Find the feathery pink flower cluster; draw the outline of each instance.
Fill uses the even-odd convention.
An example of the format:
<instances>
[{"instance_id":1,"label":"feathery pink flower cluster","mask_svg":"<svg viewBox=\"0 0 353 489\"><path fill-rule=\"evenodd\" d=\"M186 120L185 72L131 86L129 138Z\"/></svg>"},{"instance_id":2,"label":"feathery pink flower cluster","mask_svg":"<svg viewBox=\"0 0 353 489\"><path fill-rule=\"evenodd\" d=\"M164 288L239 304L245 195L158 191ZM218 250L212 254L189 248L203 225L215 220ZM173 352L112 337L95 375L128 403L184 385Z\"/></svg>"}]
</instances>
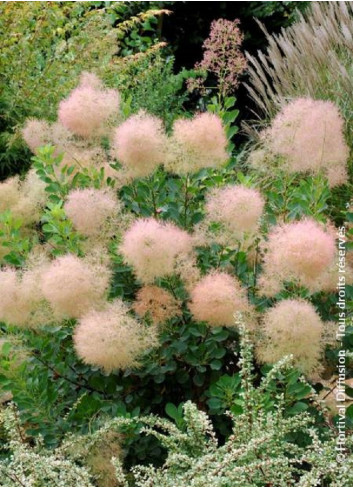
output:
<instances>
[{"instance_id":1,"label":"feathery pink flower cluster","mask_svg":"<svg viewBox=\"0 0 353 489\"><path fill-rule=\"evenodd\" d=\"M26 123L22 130L22 134L23 138L32 152L35 153L38 148L51 143L49 135L50 135L50 127L47 121L32 118L31 119L27 119Z\"/></svg>"},{"instance_id":2,"label":"feathery pink flower cluster","mask_svg":"<svg viewBox=\"0 0 353 489\"><path fill-rule=\"evenodd\" d=\"M142 218L135 221L125 234L120 249L126 263L133 267L137 277L143 282L147 283L151 283L158 277L169 276L174 274L176 270L177 261L179 257L190 253L192 249L192 240L190 235L173 224L159 221L153 218L144 219Z\"/></svg>"},{"instance_id":3,"label":"feathery pink flower cluster","mask_svg":"<svg viewBox=\"0 0 353 489\"><path fill-rule=\"evenodd\" d=\"M116 90L108 89L103 89L98 78L91 74L83 74L80 85L75 89L71 93L68 97L59 104L58 117L63 126L74 134L84 138L88 138L101 133L107 121L117 114L119 109L120 96Z\"/></svg>"},{"instance_id":4,"label":"feathery pink flower cluster","mask_svg":"<svg viewBox=\"0 0 353 489\"><path fill-rule=\"evenodd\" d=\"M138 365L138 359L144 352L148 348L156 345L156 335L152 328L147 328L138 322L128 314L127 308L121 300L116 300L112 303L107 303L103 309L88 311L79 321L74 334L74 343L77 354L85 363L99 367L103 369L108 373L115 369L124 369Z\"/></svg>"},{"instance_id":5,"label":"feathery pink flower cluster","mask_svg":"<svg viewBox=\"0 0 353 489\"><path fill-rule=\"evenodd\" d=\"M262 140L271 153L280 155L285 158L284 167L288 172L308 172L314 174L323 171L328 178L331 187L347 181L347 172L346 165L349 153L349 149L344 138L344 122L335 104L329 101L315 100L308 98L299 98L292 101L281 110L274 119L269 129L264 130L262 134Z\"/></svg>"},{"instance_id":6,"label":"feathery pink flower cluster","mask_svg":"<svg viewBox=\"0 0 353 489\"><path fill-rule=\"evenodd\" d=\"M206 321L211 327L226 326L234 326L234 315L238 312L244 312L249 310L249 305L245 293L237 279L226 273L216 271L204 276L191 292L191 301L189 305L190 310L196 321Z\"/></svg>"},{"instance_id":7,"label":"feathery pink flower cluster","mask_svg":"<svg viewBox=\"0 0 353 489\"><path fill-rule=\"evenodd\" d=\"M196 64L195 68L211 73L217 77L219 90L223 97L236 89L239 84L239 76L245 71L247 64L246 59L239 49L243 41L243 35L239 28L239 20L230 21L223 19L217 19L212 22L209 37L204 41L203 46L205 51L202 61ZM203 80L199 79L197 88L203 88ZM190 78L188 86L192 88L194 80Z\"/></svg>"},{"instance_id":8,"label":"feathery pink flower cluster","mask_svg":"<svg viewBox=\"0 0 353 489\"><path fill-rule=\"evenodd\" d=\"M292 281L307 288L312 292L319 290L320 280L334 264L335 256L335 240L332 233L326 232L319 223L311 219L304 219L296 222L278 225L269 233L268 240L264 245L266 252L264 258L264 275L259 279L260 292L270 296L279 292L283 283Z\"/></svg>"},{"instance_id":9,"label":"feathery pink flower cluster","mask_svg":"<svg viewBox=\"0 0 353 489\"><path fill-rule=\"evenodd\" d=\"M119 161L128 172L134 177L145 177L152 173L157 167L163 163L166 157L166 151L167 139L164 130L162 121L157 117L141 112L130 117L115 130L114 145L114 152Z\"/></svg>"},{"instance_id":10,"label":"feathery pink flower cluster","mask_svg":"<svg viewBox=\"0 0 353 489\"><path fill-rule=\"evenodd\" d=\"M103 233L109 219L113 219L120 207L115 192L111 189L101 189L87 188L85 189L76 189L71 191L68 196L64 206L65 211L68 217L72 222L77 231L85 236L92 237L97 237Z\"/></svg>"},{"instance_id":11,"label":"feathery pink flower cluster","mask_svg":"<svg viewBox=\"0 0 353 489\"><path fill-rule=\"evenodd\" d=\"M219 188L210 193L206 202L206 215L209 220L222 223L236 235L240 237L245 233L255 233L258 229L260 220L263 210L265 202L259 191L255 189L249 188L242 185L231 185L225 187Z\"/></svg>"},{"instance_id":12,"label":"feathery pink flower cluster","mask_svg":"<svg viewBox=\"0 0 353 489\"><path fill-rule=\"evenodd\" d=\"M169 158L166 164L167 169L178 174L184 174L196 172L203 168L213 167L214 168L219 167L226 163L229 157L227 150L227 139L221 119L215 114L206 112L198 114L192 119L180 119L176 120L173 126L173 131Z\"/></svg>"},{"instance_id":13,"label":"feathery pink flower cluster","mask_svg":"<svg viewBox=\"0 0 353 489\"><path fill-rule=\"evenodd\" d=\"M0 183L0 212L3 212L16 206L18 201L20 197L20 182L18 176L8 178L8 179Z\"/></svg>"},{"instance_id":14,"label":"feathery pink flower cluster","mask_svg":"<svg viewBox=\"0 0 353 489\"><path fill-rule=\"evenodd\" d=\"M40 212L46 201L45 183L41 181L34 171L30 170L27 174L24 180L21 181L18 176L9 178L0 184L0 212L10 210L13 216L21 220L23 226L29 226L39 219Z\"/></svg>"},{"instance_id":15,"label":"feathery pink flower cluster","mask_svg":"<svg viewBox=\"0 0 353 489\"><path fill-rule=\"evenodd\" d=\"M11 325L15 325L21 327L31 327L36 325L36 314L41 302L43 298L39 287L37 278L35 274L29 271L26 272L21 275L15 269L9 268L0 269L0 320Z\"/></svg>"},{"instance_id":16,"label":"feathery pink flower cluster","mask_svg":"<svg viewBox=\"0 0 353 489\"><path fill-rule=\"evenodd\" d=\"M69 254L57 258L44 269L40 278L40 285L44 296L51 306L56 317L61 318L78 318L91 308L101 305L106 295L110 280L110 273L105 267L96 265L91 265L87 260L81 259L73 255Z\"/></svg>"},{"instance_id":17,"label":"feathery pink flower cluster","mask_svg":"<svg viewBox=\"0 0 353 489\"><path fill-rule=\"evenodd\" d=\"M267 311L263 318L262 332L264 337L260 339L257 349L257 355L260 361L266 363L275 363L285 356L294 354L294 364L306 375L310 378L315 378L320 371L320 363L322 351L322 336L324 332L324 324L312 304L303 300L286 299L281 301Z\"/></svg>"},{"instance_id":18,"label":"feathery pink flower cluster","mask_svg":"<svg viewBox=\"0 0 353 489\"><path fill-rule=\"evenodd\" d=\"M181 303L168 291L160 287L153 285L148 285L143 287L138 291L136 299L133 305L134 311L141 317L148 316L156 324L162 324L172 317L181 315Z\"/></svg>"}]
</instances>

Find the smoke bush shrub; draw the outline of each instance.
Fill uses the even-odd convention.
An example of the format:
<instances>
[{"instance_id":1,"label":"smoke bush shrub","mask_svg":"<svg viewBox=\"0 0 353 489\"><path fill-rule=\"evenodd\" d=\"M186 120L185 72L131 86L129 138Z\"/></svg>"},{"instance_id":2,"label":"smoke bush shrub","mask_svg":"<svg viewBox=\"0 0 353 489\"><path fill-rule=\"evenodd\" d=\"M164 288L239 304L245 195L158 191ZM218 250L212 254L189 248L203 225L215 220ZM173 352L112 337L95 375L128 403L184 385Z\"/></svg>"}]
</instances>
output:
<instances>
[{"instance_id":1,"label":"smoke bush shrub","mask_svg":"<svg viewBox=\"0 0 353 489\"><path fill-rule=\"evenodd\" d=\"M264 259L264 273L260 279L260 285L264 294L272 295L281 289L281 283L285 281L294 281L314 292L318 290L323 290L321 279L335 264L335 237L332 233L325 231L321 225L313 220L305 219L294 223L280 224L273 228L268 236L268 240L263 246L266 251ZM334 279L331 286L336 287Z\"/></svg>"},{"instance_id":2,"label":"smoke bush shrub","mask_svg":"<svg viewBox=\"0 0 353 489\"><path fill-rule=\"evenodd\" d=\"M212 414L217 434L227 438L231 424L222 411L230 397L232 412L251 410L249 406L233 402L240 370L235 357L239 350L239 328L233 324L234 313L242 312L258 352L257 381L269 367L261 364L278 360L296 344L294 363L302 373L335 372L335 342L328 338L336 314L334 290L326 284L334 277L336 227L330 220L334 208L329 200L332 194L324 175L287 174L275 165L268 174L253 169L246 175L240 171L241 160L230 154L229 113L205 112L174 120L170 132L157 117L146 112L132 115L118 104L119 94L108 92L94 76L85 73L78 88L66 98L59 110L59 121L27 124L23 132L34 152L33 165L37 176L45 185L45 200L34 192L28 197L33 204L33 220L27 221L19 214L20 224L11 220L27 180L4 183L4 195L14 196L8 209L0 193L0 204L7 214L0 220L1 246L7 249L1 262L10 287L5 286L1 328L6 336L19 338L15 349L25 351L24 360L12 377L12 342L5 348L2 374L6 391L11 391L31 435L43 434L46 445L56 446L66 431L86 433L90 425L97 426L97 415L163 414L165 403L176 405L189 399ZM325 432L325 423L318 408L305 398L308 394L295 370L290 378L282 379L286 390L284 424L290 427L289 415L305 410L316 416L320 431ZM132 435L127 448L127 465L142 461L161 461L164 455L160 445L149 438L138 447ZM267 421L275 427L277 401L269 397L256 426L259 434ZM27 273L36 274L35 287L25 287ZM287 461L280 457L276 460L286 468L283 476L293 477ZM218 397L228 384L234 387L230 396ZM85 110L70 112L77 102ZM107 98L116 104L104 111ZM93 98L85 99L87 84ZM294 317L300 319L300 328L294 324ZM324 388L318 381L317 390ZM280 383L273 386L276 393Z\"/></svg>"},{"instance_id":3,"label":"smoke bush shrub","mask_svg":"<svg viewBox=\"0 0 353 489\"><path fill-rule=\"evenodd\" d=\"M121 246L120 250L127 263L133 267L138 278L142 281L148 283L153 282L156 278L171 275L175 272L179 255L186 255L191 252L192 248L191 237L184 231L169 223L164 223L152 218L137 220L125 234Z\"/></svg>"},{"instance_id":4,"label":"smoke bush shrub","mask_svg":"<svg viewBox=\"0 0 353 489\"><path fill-rule=\"evenodd\" d=\"M133 305L134 311L141 317L148 316L154 323L161 324L174 317L181 315L181 304L170 292L160 287L152 285L146 285L139 290L136 296L136 300Z\"/></svg>"},{"instance_id":5,"label":"smoke bush shrub","mask_svg":"<svg viewBox=\"0 0 353 489\"><path fill-rule=\"evenodd\" d=\"M320 358L322 349L321 338L323 337L324 325L312 304L301 300L287 299L281 301L273 307L267 310L263 318L263 338L258 347L258 358L267 363L271 364L280 360L278 353L285 354L293 354L294 362L307 377L313 379L317 378L321 368Z\"/></svg>"},{"instance_id":6,"label":"smoke bush shrub","mask_svg":"<svg viewBox=\"0 0 353 489\"><path fill-rule=\"evenodd\" d=\"M88 137L97 136L102 130L105 123L119 111L119 95L117 91L113 90L102 90L100 80L91 74L83 74L81 77L81 82L79 86L72 91L68 98L60 102L58 112L58 119L62 125L74 134L83 137Z\"/></svg>"},{"instance_id":7,"label":"smoke bush shrub","mask_svg":"<svg viewBox=\"0 0 353 489\"><path fill-rule=\"evenodd\" d=\"M171 152L167 159L167 169L178 174L194 173L203 168L214 167L218 167L224 165L230 157L227 151L227 138L220 117L215 114L206 113L202 113L189 120L180 119L174 122L171 145Z\"/></svg>"},{"instance_id":8,"label":"smoke bush shrub","mask_svg":"<svg viewBox=\"0 0 353 489\"><path fill-rule=\"evenodd\" d=\"M102 303L109 285L110 274L108 270L101 266L93 266L88 262L69 254L58 257L44 268L40 277L40 286L43 294L51 306L55 315L59 318L67 317L76 318L81 316L87 309L98 306Z\"/></svg>"},{"instance_id":9,"label":"smoke bush shrub","mask_svg":"<svg viewBox=\"0 0 353 489\"><path fill-rule=\"evenodd\" d=\"M67 197L64 207L65 212L67 216L72 222L76 230L81 234L87 236L96 236L102 234L109 227L109 223L119 211L119 202L114 192L109 189L77 189L70 192Z\"/></svg>"}]
</instances>

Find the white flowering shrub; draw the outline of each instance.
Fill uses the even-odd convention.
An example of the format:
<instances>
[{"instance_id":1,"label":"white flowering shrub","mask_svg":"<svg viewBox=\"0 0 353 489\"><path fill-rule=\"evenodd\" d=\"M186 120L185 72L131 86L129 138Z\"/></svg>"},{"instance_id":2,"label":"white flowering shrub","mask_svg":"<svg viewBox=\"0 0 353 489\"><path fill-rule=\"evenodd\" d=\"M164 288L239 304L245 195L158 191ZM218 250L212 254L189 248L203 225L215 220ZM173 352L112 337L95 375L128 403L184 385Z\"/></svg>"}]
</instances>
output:
<instances>
[{"instance_id":1,"label":"white flowering shrub","mask_svg":"<svg viewBox=\"0 0 353 489\"><path fill-rule=\"evenodd\" d=\"M343 463L337 459L335 431L328 423L326 435L314 428L314 419L307 413L301 413L290 416L285 415L284 393L278 393L276 409L270 412L264 408L264 399L274 380L278 379L291 367L292 357L285 358L272 367L259 386L254 386L252 346L247 333L241 328L241 357L239 362L241 379L241 389L240 402L243 407L243 414L236 416L228 412L233 424L232 433L224 444L220 446L209 417L190 400L183 405L183 418L177 424L153 415L134 418L119 417L108 420L102 427L92 434L78 436L68 435L59 447L52 451L47 450L38 441L34 446L27 443L17 420L16 410L11 406L2 412L0 420L9 440L5 448L8 454L0 463L0 484L10 486L86 486L97 485L97 474L91 470L98 467L90 457L98 446L108 458L104 464L99 460L102 471L109 472L115 468L113 485L145 487L194 486L222 487L265 486L283 487L334 486L350 486L353 482L353 436L348 436L346 445L347 451ZM135 465L129 474L125 474L118 444L113 445L116 451L106 452L103 447L109 445L112 433L118 433L125 427L142 425L141 434L155 436L167 450L166 460L160 468L150 465ZM326 412L312 390L311 398L325 417Z\"/></svg>"},{"instance_id":2,"label":"white flowering shrub","mask_svg":"<svg viewBox=\"0 0 353 489\"><path fill-rule=\"evenodd\" d=\"M27 442L23 431L19 425L16 410L11 406L0 413L0 422L8 441L2 448L8 456L0 460L0 486L18 487L39 486L46 487L71 486L75 487L84 486L92 486L90 475L86 468L80 466L59 451L51 451L44 448L39 439L33 447Z\"/></svg>"},{"instance_id":3,"label":"white flowering shrub","mask_svg":"<svg viewBox=\"0 0 353 489\"><path fill-rule=\"evenodd\" d=\"M158 468L151 466L136 466L133 470L137 487L197 486L222 487L273 486L277 487L340 486L350 486L353 482L353 457L349 452L353 447L353 436L347 440L347 453L343 464L337 461L336 441L334 431L329 431L326 439L321 439L309 414L303 413L285 418L283 393L277 396L277 410L267 413L262 402L272 380L281 376L291 363L290 357L285 358L274 366L264 379L259 387L254 387L252 373L253 367L252 348L247 336L243 331L241 367L243 414L237 417L230 414L233 424L232 433L224 445L219 446L210 419L191 402L186 402L183 408L185 425L182 430L168 421L153 417L143 419L145 426L141 431L155 436L168 451L168 456L163 466ZM299 432L307 435L307 444L296 444L296 436ZM121 462L117 458L115 462L118 479L123 483Z\"/></svg>"}]
</instances>

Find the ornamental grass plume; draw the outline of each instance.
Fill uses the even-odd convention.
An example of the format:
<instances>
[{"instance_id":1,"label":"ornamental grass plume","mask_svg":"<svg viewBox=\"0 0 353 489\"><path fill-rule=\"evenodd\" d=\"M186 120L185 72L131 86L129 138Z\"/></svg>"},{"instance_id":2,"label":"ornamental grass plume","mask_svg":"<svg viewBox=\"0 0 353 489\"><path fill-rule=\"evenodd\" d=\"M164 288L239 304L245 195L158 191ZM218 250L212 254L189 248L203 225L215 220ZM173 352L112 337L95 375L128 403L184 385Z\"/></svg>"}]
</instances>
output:
<instances>
[{"instance_id":1,"label":"ornamental grass plume","mask_svg":"<svg viewBox=\"0 0 353 489\"><path fill-rule=\"evenodd\" d=\"M253 56L246 52L248 63L248 81L245 85L250 95L257 107L257 113L261 112L261 118L269 119L280 109L284 102L304 94L313 98L329 99L337 102L340 106L347 122L348 136L352 126L352 95L353 84L351 70L351 54L353 47L353 4L347 0L340 2L311 2L309 7L304 14L299 14L297 20L290 26L283 29L278 33L269 34L263 24L259 23L262 30L266 36L266 51L259 52Z\"/></svg>"},{"instance_id":2,"label":"ornamental grass plume","mask_svg":"<svg viewBox=\"0 0 353 489\"><path fill-rule=\"evenodd\" d=\"M145 177L152 173L157 167L163 163L166 157L167 147L167 140L161 119L141 111L137 114L130 117L116 129L113 144L113 151L116 157L126 170L134 177Z\"/></svg>"},{"instance_id":3,"label":"ornamental grass plume","mask_svg":"<svg viewBox=\"0 0 353 489\"><path fill-rule=\"evenodd\" d=\"M91 308L101 305L109 287L110 277L110 273L107 268L96 263L92 265L88 260L82 259L70 254L66 254L57 258L46 267L41 274L40 281L41 288L44 296L51 306L57 318L78 318Z\"/></svg>"},{"instance_id":4,"label":"ornamental grass plume","mask_svg":"<svg viewBox=\"0 0 353 489\"><path fill-rule=\"evenodd\" d=\"M294 364L307 376L312 379L316 379L321 369L322 341L322 336L324 332L324 324L315 310L314 306L307 301L294 299L287 299L279 302L264 314L262 322L262 335L259 341L257 349L257 357L261 363L275 363L285 356L290 355L294 355Z\"/></svg>"},{"instance_id":5,"label":"ornamental grass plume","mask_svg":"<svg viewBox=\"0 0 353 489\"><path fill-rule=\"evenodd\" d=\"M288 173L301 172L307 172L313 174L324 172L328 179L331 187L345 182L347 178L346 166L349 154L349 149L344 138L344 122L335 104L329 101L315 100L308 98L298 98L283 107L273 120L270 127L262 132L260 136L265 146L272 154L282 156L284 160L282 166Z\"/></svg>"},{"instance_id":6,"label":"ornamental grass plume","mask_svg":"<svg viewBox=\"0 0 353 489\"><path fill-rule=\"evenodd\" d=\"M258 190L246 187L242 185L230 185L224 187L215 189L207 198L205 207L206 211L206 216L210 221L222 223L235 234L240 237L247 233L253 233L257 231L259 226L261 216L263 212L265 201Z\"/></svg>"},{"instance_id":7,"label":"ornamental grass plume","mask_svg":"<svg viewBox=\"0 0 353 489\"><path fill-rule=\"evenodd\" d=\"M127 308L121 300L118 299L111 303L107 303L105 307L101 310L91 310L84 315L79 321L74 334L74 344L78 356L87 364L102 368L105 372L109 373L115 369L124 369L137 366L139 357L149 348L156 344L156 337L155 332L152 328L148 328L129 315Z\"/></svg>"},{"instance_id":8,"label":"ornamental grass plume","mask_svg":"<svg viewBox=\"0 0 353 489\"><path fill-rule=\"evenodd\" d=\"M192 250L192 239L190 235L173 224L159 221L153 218L140 218L134 222L124 235L120 250L126 263L132 266L138 279L145 283L151 283L158 277L169 276L175 274L178 258L190 254Z\"/></svg>"},{"instance_id":9,"label":"ornamental grass plume","mask_svg":"<svg viewBox=\"0 0 353 489\"><path fill-rule=\"evenodd\" d=\"M320 291L320 282L334 265L335 259L335 239L331 232L325 230L321 224L312 219L306 218L300 221L276 225L268 236L268 241L263 244L264 253L263 266L264 272L259 281L260 293L271 296L279 292L284 282L294 282L307 288L312 292Z\"/></svg>"},{"instance_id":10,"label":"ornamental grass plume","mask_svg":"<svg viewBox=\"0 0 353 489\"><path fill-rule=\"evenodd\" d=\"M74 134L84 138L89 138L103 133L104 127L108 121L118 114L119 109L120 95L116 90L102 88L101 84L97 78L93 74L82 73L80 83L71 93L66 99L60 102L58 113L58 119L62 125Z\"/></svg>"},{"instance_id":11,"label":"ornamental grass plume","mask_svg":"<svg viewBox=\"0 0 353 489\"><path fill-rule=\"evenodd\" d=\"M83 189L75 189L70 192L64 205L65 213L72 222L76 230L84 236L92 237L96 237L102 234L109 226L109 221L111 222L118 213L120 209L120 204L115 192L111 189L104 189L87 188Z\"/></svg>"},{"instance_id":12,"label":"ornamental grass plume","mask_svg":"<svg viewBox=\"0 0 353 489\"><path fill-rule=\"evenodd\" d=\"M203 277L191 292L190 296L189 308L193 316L196 321L206 321L211 327L225 326L234 327L234 315L238 312L245 312L249 310L249 305L245 293L237 279L226 273L222 272L214 271Z\"/></svg>"},{"instance_id":13,"label":"ornamental grass plume","mask_svg":"<svg viewBox=\"0 0 353 489\"><path fill-rule=\"evenodd\" d=\"M216 168L221 166L226 163L229 158L227 151L227 138L220 117L215 114L206 112L198 114L192 119L179 119L174 122L171 140L169 157L166 166L168 170L177 174L184 174L196 172L203 168Z\"/></svg>"},{"instance_id":14,"label":"ornamental grass plume","mask_svg":"<svg viewBox=\"0 0 353 489\"><path fill-rule=\"evenodd\" d=\"M138 291L135 302L133 304L133 308L136 314L142 317L146 316L152 320L156 324L162 324L172 317L179 316L181 315L181 303L168 291L160 287L153 285L148 285L143 287Z\"/></svg>"}]
</instances>

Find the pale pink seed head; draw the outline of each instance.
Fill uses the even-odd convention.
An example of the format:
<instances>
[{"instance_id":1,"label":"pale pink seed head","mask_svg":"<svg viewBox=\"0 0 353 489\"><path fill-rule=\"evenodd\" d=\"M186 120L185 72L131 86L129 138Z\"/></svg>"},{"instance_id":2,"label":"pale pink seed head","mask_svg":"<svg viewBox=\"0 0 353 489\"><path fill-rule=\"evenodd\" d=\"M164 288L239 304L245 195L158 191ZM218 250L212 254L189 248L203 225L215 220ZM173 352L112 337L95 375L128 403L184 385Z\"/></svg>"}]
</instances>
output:
<instances>
[{"instance_id":1,"label":"pale pink seed head","mask_svg":"<svg viewBox=\"0 0 353 489\"><path fill-rule=\"evenodd\" d=\"M94 88L98 90L103 88L103 84L99 77L95 74L91 72L83 71L80 76L80 86L85 87L89 87Z\"/></svg>"},{"instance_id":2,"label":"pale pink seed head","mask_svg":"<svg viewBox=\"0 0 353 489\"><path fill-rule=\"evenodd\" d=\"M173 132L171 142L171 154L167 166L168 169L178 174L183 174L196 172L203 168L211 167L216 168L225 164L229 157L227 150L227 137L221 119L215 114L206 112L198 114L192 119L182 119L176 120L173 126Z\"/></svg>"},{"instance_id":3,"label":"pale pink seed head","mask_svg":"<svg viewBox=\"0 0 353 489\"><path fill-rule=\"evenodd\" d=\"M268 241L263 245L266 251L264 257L264 274L261 281L262 285L266 290L267 279L273 284L277 280L278 284L288 281L293 281L301 285L310 289L315 288L315 284L325 272L331 268L335 259L335 241L334 237L331 233L324 230L321 224L311 219L307 218L300 221L278 225L271 231L268 237Z\"/></svg>"},{"instance_id":4,"label":"pale pink seed head","mask_svg":"<svg viewBox=\"0 0 353 489\"><path fill-rule=\"evenodd\" d=\"M113 145L115 155L124 168L130 172L133 177L143 177L147 176L151 173L160 165L164 162L166 154L166 146L167 142L162 121L158 117L141 112L130 117L115 130Z\"/></svg>"},{"instance_id":5,"label":"pale pink seed head","mask_svg":"<svg viewBox=\"0 0 353 489\"><path fill-rule=\"evenodd\" d=\"M29 226L40 219L41 211L45 204L47 199L47 194L45 191L46 184L39 178L34 170L30 170L27 174L24 180L21 181L18 176L12 177L0 183L0 213L10 210L13 217L21 220L22 226Z\"/></svg>"},{"instance_id":6,"label":"pale pink seed head","mask_svg":"<svg viewBox=\"0 0 353 489\"><path fill-rule=\"evenodd\" d=\"M64 208L67 215L78 232L86 236L98 236L103 230L108 220L113 218L119 209L119 203L114 191L110 189L103 189L88 188L84 189L73 189L68 195Z\"/></svg>"},{"instance_id":7,"label":"pale pink seed head","mask_svg":"<svg viewBox=\"0 0 353 489\"><path fill-rule=\"evenodd\" d=\"M21 220L23 226L29 226L36 222L39 222L44 207L47 201L47 197L48 195L45 189L47 185L40 179L34 170L30 170L27 174L24 180L19 183L19 194L16 202L11 205L10 209L13 216Z\"/></svg>"},{"instance_id":8,"label":"pale pink seed head","mask_svg":"<svg viewBox=\"0 0 353 489\"><path fill-rule=\"evenodd\" d=\"M124 235L120 250L125 260L125 262L133 267L137 277L143 282L147 283L151 283L158 277L169 276L175 273L178 260L179 257L190 253L192 249L192 240L190 235L173 224L159 221L153 218L145 219L141 218L136 220Z\"/></svg>"},{"instance_id":9,"label":"pale pink seed head","mask_svg":"<svg viewBox=\"0 0 353 489\"><path fill-rule=\"evenodd\" d=\"M43 298L38 284L37 277L32 273L27 271L22 273L12 268L5 268L0 271L0 293L1 297L0 306L0 320L8 324L20 327L29 327L33 326L33 320L39 306Z\"/></svg>"},{"instance_id":10,"label":"pale pink seed head","mask_svg":"<svg viewBox=\"0 0 353 489\"><path fill-rule=\"evenodd\" d=\"M85 313L79 321L74 334L74 343L77 354L83 361L84 363L101 368L108 373L116 369L124 369L137 366L139 357L145 352L147 348L151 348L157 344L155 332L152 328L148 328L139 323L136 319L129 315L126 307L122 301L118 299L111 303L107 303L103 309L99 310L91 310Z\"/></svg>"},{"instance_id":11,"label":"pale pink seed head","mask_svg":"<svg viewBox=\"0 0 353 489\"><path fill-rule=\"evenodd\" d=\"M22 130L22 136L32 153L36 153L39 147L47 145L51 143L50 134L50 127L47 121L32 118L27 120Z\"/></svg>"},{"instance_id":12,"label":"pale pink seed head","mask_svg":"<svg viewBox=\"0 0 353 489\"><path fill-rule=\"evenodd\" d=\"M338 166L345 169L349 153L349 149L344 138L344 122L335 104L329 101L315 100L308 98L298 98L283 107L274 119L270 128L263 131L262 138L265 145L272 153L282 155L284 159L283 166L290 172L309 172L315 174L321 171L325 172ZM335 183L334 175L330 172L330 179L333 187ZM342 180L343 174L341 170L341 176L338 180L339 185Z\"/></svg>"},{"instance_id":13,"label":"pale pink seed head","mask_svg":"<svg viewBox=\"0 0 353 489\"><path fill-rule=\"evenodd\" d=\"M206 214L209 220L222 223L228 228L240 234L256 232L259 226L260 219L263 212L264 204L264 200L259 191L255 189L249 188L242 185L232 185L216 189L208 196L206 203Z\"/></svg>"},{"instance_id":14,"label":"pale pink seed head","mask_svg":"<svg viewBox=\"0 0 353 489\"><path fill-rule=\"evenodd\" d=\"M138 291L135 302L133 304L134 311L142 318L146 316L150 318L156 324L162 324L172 317L179 316L181 313L180 302L168 291L160 287L153 285L146 285Z\"/></svg>"},{"instance_id":15,"label":"pale pink seed head","mask_svg":"<svg viewBox=\"0 0 353 489\"><path fill-rule=\"evenodd\" d=\"M234 326L235 322L234 315L238 312L248 312L249 306L245 293L237 279L224 272L218 272L216 271L204 276L191 292L191 300L189 304L190 311L196 321L206 321L211 327L226 326Z\"/></svg>"},{"instance_id":16,"label":"pale pink seed head","mask_svg":"<svg viewBox=\"0 0 353 489\"><path fill-rule=\"evenodd\" d=\"M288 355L294 355L294 364L306 375L310 378L316 377L320 370L322 347L322 337L324 330L324 324L312 304L303 300L287 299L279 302L273 307L268 310L263 317L262 328L263 335L257 348L257 354L260 361L267 363L275 363Z\"/></svg>"},{"instance_id":17,"label":"pale pink seed head","mask_svg":"<svg viewBox=\"0 0 353 489\"><path fill-rule=\"evenodd\" d=\"M57 258L42 271L41 278L41 288L44 296L51 306L56 316L60 318L70 317L75 318L79 317L91 308L101 304L107 292L109 286L110 274L105 267L94 266L84 260L70 254Z\"/></svg>"},{"instance_id":18,"label":"pale pink seed head","mask_svg":"<svg viewBox=\"0 0 353 489\"><path fill-rule=\"evenodd\" d=\"M16 205L21 196L20 191L20 181L17 175L16 177L11 177L4 181L0 183L0 211L1 213L5 211L10 210Z\"/></svg>"},{"instance_id":19,"label":"pale pink seed head","mask_svg":"<svg viewBox=\"0 0 353 489\"><path fill-rule=\"evenodd\" d=\"M341 165L332 166L328 167L326 171L326 175L328 182L330 188L331 188L342 185L348 182L349 177L348 176L347 166L343 164L339 164Z\"/></svg>"},{"instance_id":20,"label":"pale pink seed head","mask_svg":"<svg viewBox=\"0 0 353 489\"><path fill-rule=\"evenodd\" d=\"M118 114L120 98L119 94L116 90L108 89L102 89L98 87L94 76L91 81L86 73L81 83L77 88L73 90L69 96L60 103L58 113L58 119L62 125L76 135L86 138L101 134L105 124L114 116Z\"/></svg>"}]
</instances>

